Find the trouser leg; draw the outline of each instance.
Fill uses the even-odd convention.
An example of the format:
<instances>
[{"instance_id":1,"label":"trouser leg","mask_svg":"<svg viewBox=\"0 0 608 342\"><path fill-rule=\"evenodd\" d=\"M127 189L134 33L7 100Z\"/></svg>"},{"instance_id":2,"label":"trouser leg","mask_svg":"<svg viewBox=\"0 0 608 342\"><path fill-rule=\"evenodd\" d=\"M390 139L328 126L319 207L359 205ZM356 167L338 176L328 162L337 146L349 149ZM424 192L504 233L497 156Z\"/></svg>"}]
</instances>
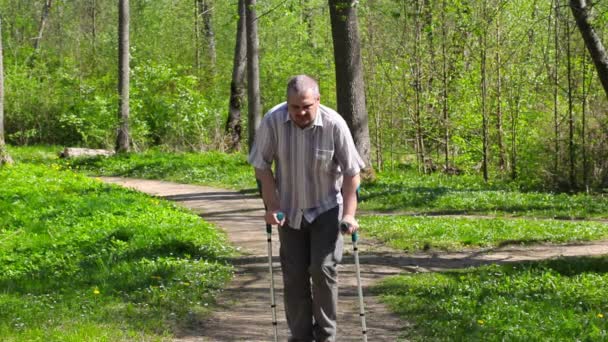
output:
<instances>
[{"instance_id":1,"label":"trouser leg","mask_svg":"<svg viewBox=\"0 0 608 342\"><path fill-rule=\"evenodd\" d=\"M281 262L284 286L284 297L285 311L287 323L291 333L290 341L312 341L312 304L310 278L310 274L308 270L310 262L310 234L308 228L296 229L285 226L278 229L280 241L280 258Z\"/></svg>"},{"instance_id":2,"label":"trouser leg","mask_svg":"<svg viewBox=\"0 0 608 342\"><path fill-rule=\"evenodd\" d=\"M312 280L313 304L313 314L315 322L315 334L318 341L335 341L336 337L336 325L338 290L338 283L337 264L342 260L343 244L343 238L339 231L339 208L337 207L320 215L309 227L310 232L311 256L311 260L309 270Z\"/></svg>"}]
</instances>

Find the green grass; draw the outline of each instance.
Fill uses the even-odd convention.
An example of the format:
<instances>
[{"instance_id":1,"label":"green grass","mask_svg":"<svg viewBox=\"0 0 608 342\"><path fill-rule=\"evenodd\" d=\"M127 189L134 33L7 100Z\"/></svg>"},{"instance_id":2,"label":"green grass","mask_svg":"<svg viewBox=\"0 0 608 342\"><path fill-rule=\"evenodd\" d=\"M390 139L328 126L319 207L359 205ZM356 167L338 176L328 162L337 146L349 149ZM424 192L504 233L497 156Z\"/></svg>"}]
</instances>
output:
<instances>
[{"instance_id":1,"label":"green grass","mask_svg":"<svg viewBox=\"0 0 608 342\"><path fill-rule=\"evenodd\" d=\"M479 177L469 176L449 176L438 174L422 176L410 172L401 174L393 173L379 174L377 181L367 184L362 184L360 210L394 211L399 212L438 214L487 214L503 216L527 216L553 218L608 218L608 196L603 195L573 194L558 194L543 192L523 192L516 189L516 184L500 183L485 183Z\"/></svg>"},{"instance_id":2,"label":"green grass","mask_svg":"<svg viewBox=\"0 0 608 342\"><path fill-rule=\"evenodd\" d=\"M66 161L65 165L72 169L86 172L92 175L116 176L165 180L191 184L198 184L236 189L252 189L256 187L253 169L247 162L245 156L241 154L227 154L216 152L186 153L169 153L153 150L140 154L133 153L108 157L82 158Z\"/></svg>"},{"instance_id":3,"label":"green grass","mask_svg":"<svg viewBox=\"0 0 608 342\"><path fill-rule=\"evenodd\" d=\"M498 218L471 218L416 216L364 216L359 219L364 233L400 250L415 251L426 249L457 250L474 247L494 247L507 244L529 244L546 242L557 243L588 241L608 238L608 224L600 222L580 221L569 221L546 219Z\"/></svg>"},{"instance_id":4,"label":"green grass","mask_svg":"<svg viewBox=\"0 0 608 342\"><path fill-rule=\"evenodd\" d=\"M608 196L603 195L573 194L557 194L545 192L523 192L518 189L518 184L498 181L486 183L477 175L449 176L438 173L430 175L419 175L412 171L404 171L400 173L393 172L379 173L376 181L362 184L360 210L365 211L403 212L422 214L485 214L501 216L520 216L567 219L578 218L608 218ZM256 188L253 169L247 162L245 154L227 154L216 152L186 153L171 153L154 150L138 154L134 153L110 157L84 158L69 160L57 160L58 147L12 147L10 151L17 161L48 163L59 163L65 167L94 175L118 176L168 180L183 183L208 185L236 189L252 189Z\"/></svg>"},{"instance_id":5,"label":"green grass","mask_svg":"<svg viewBox=\"0 0 608 342\"><path fill-rule=\"evenodd\" d=\"M387 278L373 291L381 294L383 301L410 323L404 337L413 341L607 341L608 333L608 257L593 258L563 259L514 265L495 265L444 273L423 273Z\"/></svg>"},{"instance_id":6,"label":"green grass","mask_svg":"<svg viewBox=\"0 0 608 342\"><path fill-rule=\"evenodd\" d=\"M233 253L224 236L197 216L168 202L114 186L107 185L70 171L65 171L58 165L19 164L0 169L0 270L0 341L19 340L156 340L167 339L177 330L199 319L213 304L214 297L231 277L232 269L226 261Z\"/></svg>"},{"instance_id":7,"label":"green grass","mask_svg":"<svg viewBox=\"0 0 608 342\"><path fill-rule=\"evenodd\" d=\"M7 145L8 151L16 163L24 163L43 164L48 165L52 163L60 163L59 152L63 150L63 148L59 146L45 145L23 146L13 146Z\"/></svg>"},{"instance_id":8,"label":"green grass","mask_svg":"<svg viewBox=\"0 0 608 342\"><path fill-rule=\"evenodd\" d=\"M229 154L212 151L195 153L165 152L154 149L139 153L132 153L117 155L110 157L87 157L68 159L60 159L58 153L64 149L57 146L25 146L13 147L9 146L9 151L16 162L30 163L47 165L56 164L64 168L95 176L115 176L165 180L182 183L197 184L235 189L251 189L256 188L256 184L253 169L247 162L244 154Z\"/></svg>"}]
</instances>

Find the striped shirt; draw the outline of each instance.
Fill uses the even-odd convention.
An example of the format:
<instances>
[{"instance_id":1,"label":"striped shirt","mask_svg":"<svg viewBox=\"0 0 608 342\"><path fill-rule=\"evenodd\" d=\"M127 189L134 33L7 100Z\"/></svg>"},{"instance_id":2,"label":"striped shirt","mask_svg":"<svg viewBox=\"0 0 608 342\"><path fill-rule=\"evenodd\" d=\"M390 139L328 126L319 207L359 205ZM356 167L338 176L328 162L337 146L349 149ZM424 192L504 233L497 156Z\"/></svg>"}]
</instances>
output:
<instances>
[{"instance_id":1,"label":"striped shirt","mask_svg":"<svg viewBox=\"0 0 608 342\"><path fill-rule=\"evenodd\" d=\"M290 118L285 101L271 109L264 117L256 133L256 137L248 160L256 169L267 170L275 163L275 180L280 205L290 227L299 228L304 217L309 223L322 213L339 205L341 218L343 201L341 193L343 175L356 176L364 166L364 162L358 153L347 125L343 118L335 111L320 104L313 124L305 128L300 128Z\"/></svg>"}]
</instances>

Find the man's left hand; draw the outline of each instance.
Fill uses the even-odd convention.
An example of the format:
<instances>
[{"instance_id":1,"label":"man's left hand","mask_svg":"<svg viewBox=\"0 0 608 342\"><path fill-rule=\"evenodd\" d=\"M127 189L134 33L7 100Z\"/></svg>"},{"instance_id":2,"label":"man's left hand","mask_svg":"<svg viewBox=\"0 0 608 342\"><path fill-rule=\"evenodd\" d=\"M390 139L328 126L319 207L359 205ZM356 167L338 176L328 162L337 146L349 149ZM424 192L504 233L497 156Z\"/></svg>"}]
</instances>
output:
<instances>
[{"instance_id":1,"label":"man's left hand","mask_svg":"<svg viewBox=\"0 0 608 342\"><path fill-rule=\"evenodd\" d=\"M359 225L357 221L353 215L344 215L341 222L343 223L347 223L348 225L348 229L347 231L343 231L342 233L347 234L352 234L358 230L359 229Z\"/></svg>"}]
</instances>

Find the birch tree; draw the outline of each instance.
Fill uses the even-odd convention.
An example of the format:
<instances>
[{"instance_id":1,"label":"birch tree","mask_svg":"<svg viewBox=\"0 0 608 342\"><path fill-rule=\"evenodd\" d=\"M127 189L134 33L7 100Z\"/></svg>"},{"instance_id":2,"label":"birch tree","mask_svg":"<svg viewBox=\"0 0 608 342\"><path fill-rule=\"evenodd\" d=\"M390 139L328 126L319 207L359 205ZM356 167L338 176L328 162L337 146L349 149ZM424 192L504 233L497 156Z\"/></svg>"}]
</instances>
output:
<instances>
[{"instance_id":1,"label":"birch tree","mask_svg":"<svg viewBox=\"0 0 608 342\"><path fill-rule=\"evenodd\" d=\"M130 69L129 64L129 22L130 18L129 7L129 0L119 0L119 47L118 51L119 57L119 81L118 85L119 99L119 126L116 143L116 152L128 152L130 148L129 121L129 73Z\"/></svg>"},{"instance_id":2,"label":"birch tree","mask_svg":"<svg viewBox=\"0 0 608 342\"><path fill-rule=\"evenodd\" d=\"M0 166L6 164L12 164L13 162L6 148L4 136L4 75L3 58L2 33L2 18L0 18Z\"/></svg>"}]
</instances>

